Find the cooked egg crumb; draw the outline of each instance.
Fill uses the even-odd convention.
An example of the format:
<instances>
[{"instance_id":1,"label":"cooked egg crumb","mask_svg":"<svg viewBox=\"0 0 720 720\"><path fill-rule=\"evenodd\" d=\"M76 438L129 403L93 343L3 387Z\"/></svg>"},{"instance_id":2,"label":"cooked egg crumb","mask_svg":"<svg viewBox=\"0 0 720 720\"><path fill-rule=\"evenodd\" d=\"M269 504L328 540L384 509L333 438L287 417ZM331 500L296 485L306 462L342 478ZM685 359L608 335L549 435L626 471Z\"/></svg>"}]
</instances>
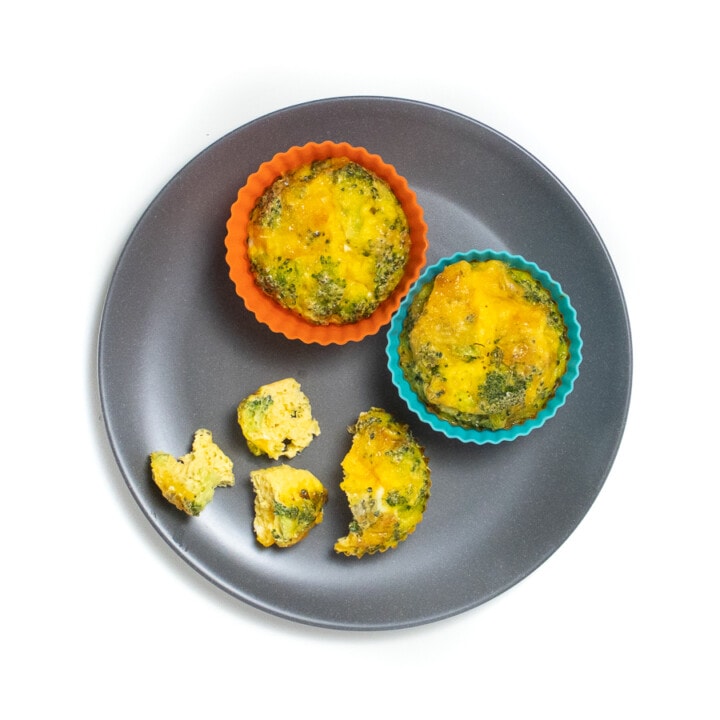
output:
<instances>
[{"instance_id":1,"label":"cooked egg crumb","mask_svg":"<svg viewBox=\"0 0 720 720\"><path fill-rule=\"evenodd\" d=\"M233 464L229 457L213 441L212 434L209 430L200 428L195 433L191 451L178 459L165 452L153 452L150 456L150 462L152 477L165 499L187 514L195 516L199 514L213 498L215 488L234 485Z\"/></svg>"},{"instance_id":2,"label":"cooked egg crumb","mask_svg":"<svg viewBox=\"0 0 720 720\"><path fill-rule=\"evenodd\" d=\"M305 537L311 529L323 521L323 508L329 496L322 483L308 470L295 468L285 464L269 468L255 470L249 473L255 494L254 510L255 514L253 526L258 542L265 547L276 545L280 547L288 547L297 543Z\"/></svg>"},{"instance_id":3,"label":"cooked egg crumb","mask_svg":"<svg viewBox=\"0 0 720 720\"><path fill-rule=\"evenodd\" d=\"M243 400L237 408L237 418L249 449L255 456L266 455L273 460L281 457L292 458L308 446L314 438L320 434L319 422L312 417L312 410L308 397L302 392L300 384L294 378L286 378L263 386Z\"/></svg>"}]
</instances>

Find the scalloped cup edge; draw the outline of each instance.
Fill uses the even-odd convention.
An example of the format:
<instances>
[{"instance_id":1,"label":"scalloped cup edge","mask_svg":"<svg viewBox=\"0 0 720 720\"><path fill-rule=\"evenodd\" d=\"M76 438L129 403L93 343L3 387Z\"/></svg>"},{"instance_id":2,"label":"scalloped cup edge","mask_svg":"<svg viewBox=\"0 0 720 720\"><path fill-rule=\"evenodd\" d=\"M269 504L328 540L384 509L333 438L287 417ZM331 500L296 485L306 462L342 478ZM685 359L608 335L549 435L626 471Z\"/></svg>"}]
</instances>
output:
<instances>
[{"instance_id":1,"label":"scalloped cup edge","mask_svg":"<svg viewBox=\"0 0 720 720\"><path fill-rule=\"evenodd\" d=\"M426 268L407 294L391 321L387 336L386 353L391 378L401 398L412 412L433 429L449 438L472 444L497 444L525 436L551 419L566 402L575 385L583 358L581 330L576 311L559 283L537 265L521 256L495 250L475 250L467 252L459 252L444 258ZM490 259L501 260L517 268L527 270L550 291L562 314L565 322L570 347L568 364L554 395L536 416L510 428L495 430L475 430L456 425L442 419L427 409L411 388L399 363L397 350L400 336L410 304L421 287L431 280L448 265L464 260L471 261L481 261Z\"/></svg>"},{"instance_id":2,"label":"scalloped cup edge","mask_svg":"<svg viewBox=\"0 0 720 720\"><path fill-rule=\"evenodd\" d=\"M425 265L427 246L427 226L424 220L423 211L407 181L393 166L365 148L327 140L321 143L309 142L302 146L294 146L263 163L248 178L231 207L230 216L226 224L226 260L237 294L242 298L247 309L254 314L258 321L291 340L299 340L307 344L329 345L356 342L376 333L387 324ZM264 191L279 175L314 160L345 156L370 170L387 182L400 201L407 217L411 239L410 253L404 274L394 291L369 317L348 325L314 325L279 304L259 288L250 269L246 243L249 214Z\"/></svg>"}]
</instances>

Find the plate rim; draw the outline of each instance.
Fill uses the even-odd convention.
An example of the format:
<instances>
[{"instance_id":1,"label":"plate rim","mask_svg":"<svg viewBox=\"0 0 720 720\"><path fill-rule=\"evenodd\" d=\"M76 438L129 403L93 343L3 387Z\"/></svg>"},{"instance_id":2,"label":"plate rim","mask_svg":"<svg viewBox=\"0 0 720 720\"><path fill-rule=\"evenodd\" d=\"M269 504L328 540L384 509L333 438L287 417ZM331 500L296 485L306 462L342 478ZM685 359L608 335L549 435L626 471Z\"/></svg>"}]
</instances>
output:
<instances>
[{"instance_id":1,"label":"plate rim","mask_svg":"<svg viewBox=\"0 0 720 720\"><path fill-rule=\"evenodd\" d=\"M500 595L534 572L564 544L582 521L602 489L611 471L623 440L632 398L633 372L633 345L629 312L619 275L606 245L590 217L569 189L548 167L520 144L484 122L452 109L415 99L378 95L343 95L334 97L318 98L276 109L245 122L207 145L179 168L150 200L125 240L113 266L105 291L98 326L96 350L97 369L96 378L104 427L113 455L131 495L153 528L163 539L194 571L231 596L270 615L306 625L342 630L394 630L437 622L468 611ZM169 192L173 185L197 160L234 136L280 116L327 104L358 103L394 103L451 116L491 134L523 155L553 181L572 203L593 235L606 260L623 313L622 318L627 340L627 381L617 438L607 458L595 493L566 535L532 567L523 574L476 601L457 606L452 610L405 621L362 623L340 622L283 610L270 602L260 601L249 593L244 593L182 551L146 506L133 484L130 470L124 463L111 426L108 398L105 389L103 350L106 343L108 307L127 252L144 220L155 204Z\"/></svg>"}]
</instances>

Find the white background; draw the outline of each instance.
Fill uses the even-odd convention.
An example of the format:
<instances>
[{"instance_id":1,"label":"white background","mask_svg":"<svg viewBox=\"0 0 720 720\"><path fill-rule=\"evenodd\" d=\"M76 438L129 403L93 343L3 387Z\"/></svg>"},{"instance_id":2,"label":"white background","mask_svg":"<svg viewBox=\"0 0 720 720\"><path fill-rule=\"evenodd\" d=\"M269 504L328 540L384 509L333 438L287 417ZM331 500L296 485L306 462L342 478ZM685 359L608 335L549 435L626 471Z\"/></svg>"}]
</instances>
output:
<instances>
[{"instance_id":1,"label":"white background","mask_svg":"<svg viewBox=\"0 0 720 720\"><path fill-rule=\"evenodd\" d=\"M718 466L717 459L718 201L718 25L707 2L486 2L398 3L163 1L104 3L67 0L18 3L3 10L0 24L2 257L3 355L1 552L3 571L0 687L8 718L189 717L391 717L718 718ZM504 595L456 618L413 629L365 633L322 630L271 617L225 595L180 561L151 529L124 485L107 443L98 400L95 359L99 317L111 272L134 224L162 186L207 144L260 115L310 99L364 94L409 98L448 107L486 123L518 142L554 172L579 200L602 235L623 284L632 324L635 362L632 404L623 444L601 494L574 534L541 568Z\"/></svg>"}]
</instances>

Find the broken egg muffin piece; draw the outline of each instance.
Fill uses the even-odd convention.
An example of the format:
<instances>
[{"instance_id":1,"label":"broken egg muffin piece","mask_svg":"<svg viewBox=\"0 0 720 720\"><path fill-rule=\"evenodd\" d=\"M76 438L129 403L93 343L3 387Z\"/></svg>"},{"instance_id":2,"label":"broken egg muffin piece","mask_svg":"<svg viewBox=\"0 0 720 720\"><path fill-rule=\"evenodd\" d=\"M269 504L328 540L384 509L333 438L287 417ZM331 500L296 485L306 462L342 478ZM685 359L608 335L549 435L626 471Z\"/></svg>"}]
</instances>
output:
<instances>
[{"instance_id":1,"label":"broken egg muffin piece","mask_svg":"<svg viewBox=\"0 0 720 720\"><path fill-rule=\"evenodd\" d=\"M397 421L384 409L372 408L368 411L361 413L356 423L347 430L353 435L352 446L342 461L343 477L340 487L346 494L353 518L349 525L348 535L337 540L334 548L337 553L358 557L385 551L396 546L410 535L421 521L430 495L431 477L429 465L423 449L415 440L408 426Z\"/></svg>"},{"instance_id":2,"label":"broken egg muffin piece","mask_svg":"<svg viewBox=\"0 0 720 720\"><path fill-rule=\"evenodd\" d=\"M237 419L250 451L257 456L265 454L272 459L293 458L310 444L314 437L320 434L319 423L313 418L310 402L306 395L302 392L300 384L293 378L286 378L263 386L239 403L237 410Z\"/></svg>"},{"instance_id":3,"label":"broken egg muffin piece","mask_svg":"<svg viewBox=\"0 0 720 720\"><path fill-rule=\"evenodd\" d=\"M150 465L153 480L161 491L164 498L180 510L192 516L198 515L213 498L215 488L234 485L233 463L213 440L212 433L202 427L195 432L191 450L187 455L177 458L166 452L153 452L150 456Z\"/></svg>"},{"instance_id":4,"label":"broken egg muffin piece","mask_svg":"<svg viewBox=\"0 0 720 720\"><path fill-rule=\"evenodd\" d=\"M321 482L310 471L283 464L268 468L251 471L250 478L255 494L254 508L255 512L253 526L258 542L265 547L276 545L283 548L294 545L304 538L312 528L321 523L323 519L323 508L328 498L327 491Z\"/></svg>"}]
</instances>

